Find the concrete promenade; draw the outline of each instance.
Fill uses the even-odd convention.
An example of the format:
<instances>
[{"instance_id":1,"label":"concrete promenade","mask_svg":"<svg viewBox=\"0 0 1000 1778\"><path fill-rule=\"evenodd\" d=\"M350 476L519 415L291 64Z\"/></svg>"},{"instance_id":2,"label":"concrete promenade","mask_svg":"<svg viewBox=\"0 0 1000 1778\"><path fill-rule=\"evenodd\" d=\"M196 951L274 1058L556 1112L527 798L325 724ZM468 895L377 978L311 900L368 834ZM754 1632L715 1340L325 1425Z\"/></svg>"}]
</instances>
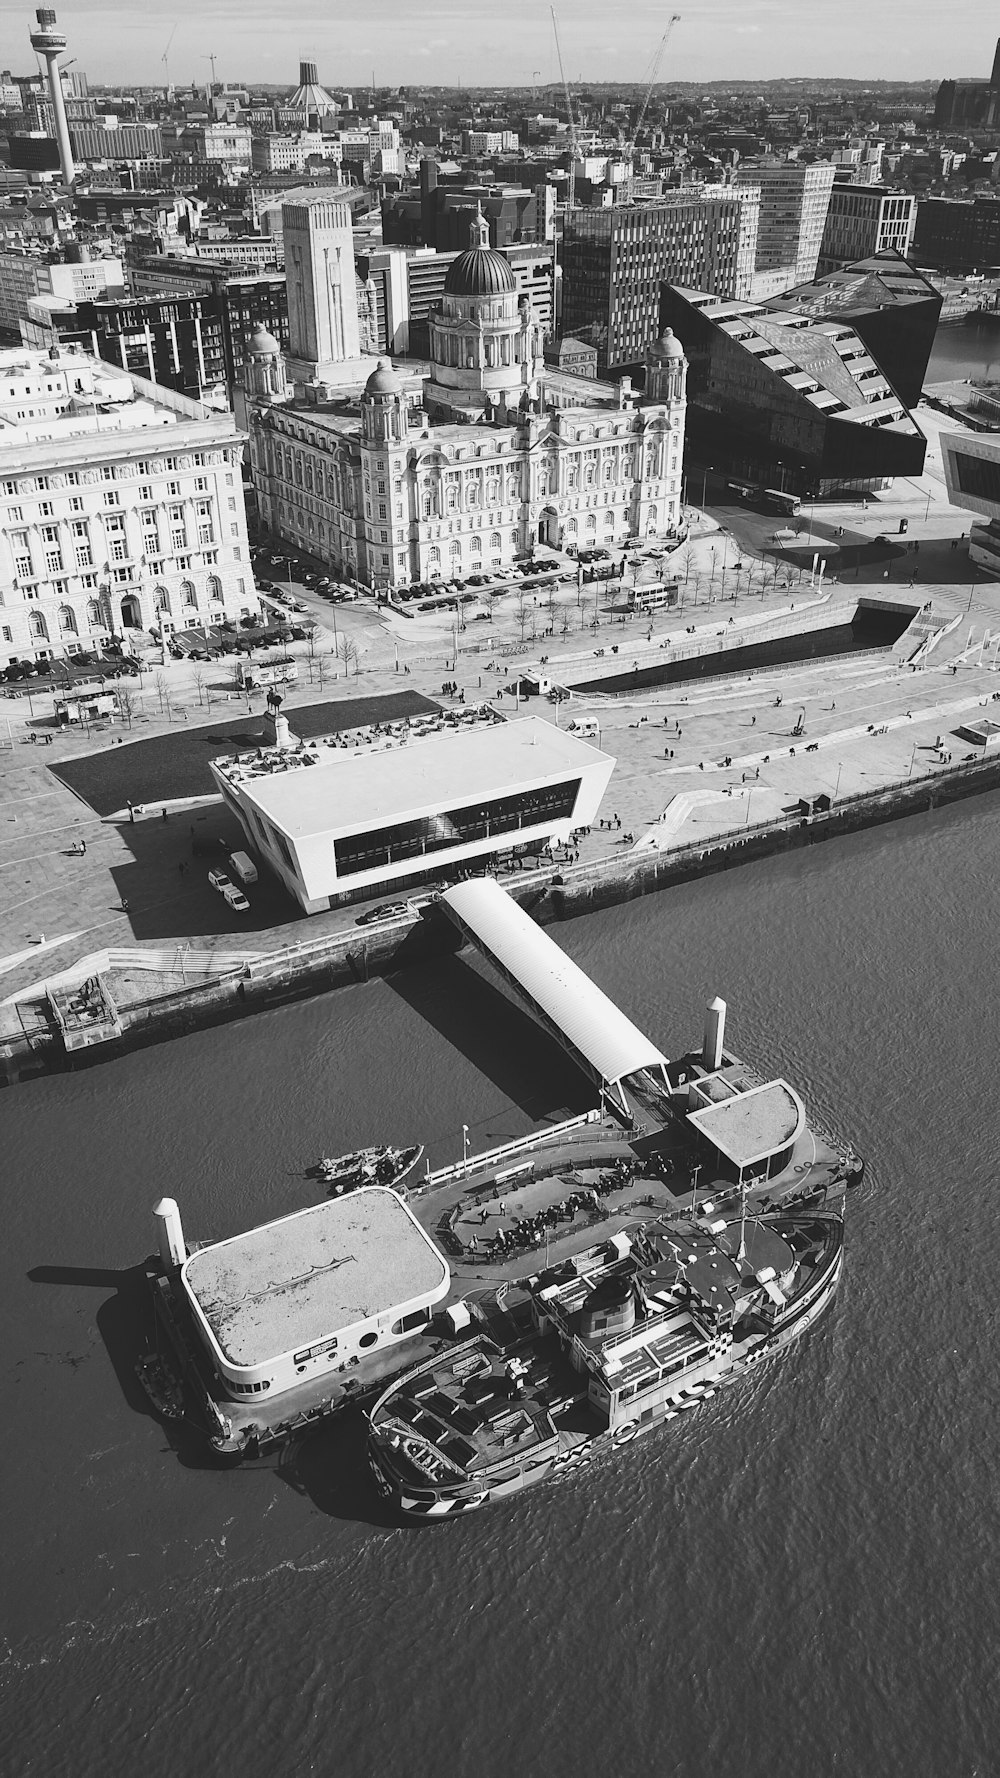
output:
<instances>
[{"instance_id":1,"label":"concrete promenade","mask_svg":"<svg viewBox=\"0 0 1000 1778\"><path fill-rule=\"evenodd\" d=\"M932 606L935 624L959 621L918 670L900 662L900 650L763 670L751 677L650 689L623 697L583 696L559 707L533 698L530 709L554 721L595 714L602 747L618 760L599 825L578 844L582 865L638 849L666 851L784 816L802 798L843 798L948 769L934 755L939 735L954 764L980 751L954 733L963 719L980 717L1000 687L1000 587L971 566L963 546L971 516L947 506L935 438L950 423L921 407L932 440L927 473L866 504L820 505L804 516L813 534L801 542L837 558L827 532L872 543L908 519L907 543L822 583L846 616L860 593ZM101 820L47 769L59 760L205 721L246 717L249 700L233 693L228 663L156 662L135 686L132 728L110 727L95 735L52 731L46 694L0 704L0 1040L20 1028L14 996L93 955L136 952L136 992L174 986L240 959L355 928L356 912L341 909L306 920L276 890L254 894L250 923L244 925L208 885L206 860L191 856L191 833L238 842L238 829L219 804L162 805L136 821ZM458 624L454 613L389 612L366 601L332 608L302 588L298 595L320 627L313 644L293 643L301 678L285 702L292 729L296 706L411 688L450 704L441 685L455 681L468 704L489 697L510 716L517 706L505 685L541 656L556 681L618 639L626 669L642 648L683 638L690 625L755 631L766 617L818 598L808 575L750 548L736 518L716 514L668 565L682 581L682 609L622 621L621 589L560 583L535 595L514 589ZM647 554L639 584L654 580L662 566Z\"/></svg>"}]
</instances>

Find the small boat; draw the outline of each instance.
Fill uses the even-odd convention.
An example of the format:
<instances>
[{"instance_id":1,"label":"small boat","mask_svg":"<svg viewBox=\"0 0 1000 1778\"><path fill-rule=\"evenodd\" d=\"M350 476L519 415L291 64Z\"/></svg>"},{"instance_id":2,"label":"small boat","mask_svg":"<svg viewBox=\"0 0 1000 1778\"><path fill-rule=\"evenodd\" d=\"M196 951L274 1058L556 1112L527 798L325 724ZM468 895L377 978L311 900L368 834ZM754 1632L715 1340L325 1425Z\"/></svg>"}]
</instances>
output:
<instances>
[{"instance_id":1,"label":"small boat","mask_svg":"<svg viewBox=\"0 0 1000 1778\"><path fill-rule=\"evenodd\" d=\"M165 1418L182 1418L184 1414L184 1398L182 1384L160 1353L154 1352L145 1354L136 1362L135 1369L139 1381L157 1412Z\"/></svg>"},{"instance_id":2,"label":"small boat","mask_svg":"<svg viewBox=\"0 0 1000 1778\"><path fill-rule=\"evenodd\" d=\"M396 1186L416 1166L424 1152L424 1144L416 1144L401 1149L386 1145L369 1147L335 1158L323 1157L309 1173L327 1185L329 1195L340 1195L370 1185Z\"/></svg>"}]
</instances>

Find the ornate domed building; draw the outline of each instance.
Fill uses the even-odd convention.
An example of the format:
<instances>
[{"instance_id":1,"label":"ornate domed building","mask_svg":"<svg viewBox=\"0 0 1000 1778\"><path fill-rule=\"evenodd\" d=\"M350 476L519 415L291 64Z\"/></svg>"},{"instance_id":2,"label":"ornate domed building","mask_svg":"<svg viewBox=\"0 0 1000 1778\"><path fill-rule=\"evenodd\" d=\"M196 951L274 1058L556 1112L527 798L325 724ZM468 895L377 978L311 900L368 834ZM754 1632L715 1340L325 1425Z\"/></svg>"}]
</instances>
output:
<instances>
[{"instance_id":1,"label":"ornate domed building","mask_svg":"<svg viewBox=\"0 0 1000 1778\"><path fill-rule=\"evenodd\" d=\"M265 530L322 560L335 572L385 592L417 581L450 580L505 567L537 543L550 548L623 547L637 537L675 534L680 526L686 365L680 343L668 332L649 349L645 395L634 392L628 379L614 385L584 379L543 363L538 329L506 257L490 248L487 222L478 213L470 229L470 247L450 265L441 300L429 318L430 372L383 359L329 358L313 368L290 347L287 378L275 343L261 330L251 340L244 400L260 522ZM329 279L315 273L313 306L323 314L330 305ZM325 242L318 229L313 265L326 266ZM317 324L306 315L301 328L317 333Z\"/></svg>"},{"instance_id":2,"label":"ornate domed building","mask_svg":"<svg viewBox=\"0 0 1000 1778\"><path fill-rule=\"evenodd\" d=\"M439 309L429 319L431 374L425 385L425 404L431 418L471 420L488 413L492 417L516 406L524 394L537 398L537 365L541 355L541 344L526 295L519 297L510 262L489 247L489 227L479 207L470 228L470 249L457 257L449 268Z\"/></svg>"}]
</instances>

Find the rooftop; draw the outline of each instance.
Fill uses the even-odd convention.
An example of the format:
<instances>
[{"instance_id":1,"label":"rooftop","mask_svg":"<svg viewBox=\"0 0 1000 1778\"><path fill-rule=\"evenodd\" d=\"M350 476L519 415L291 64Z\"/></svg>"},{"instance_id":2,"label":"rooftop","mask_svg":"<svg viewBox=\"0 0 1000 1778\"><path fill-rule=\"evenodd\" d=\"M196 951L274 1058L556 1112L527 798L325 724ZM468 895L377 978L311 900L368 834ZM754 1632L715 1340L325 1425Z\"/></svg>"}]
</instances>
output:
<instances>
[{"instance_id":1,"label":"rooftop","mask_svg":"<svg viewBox=\"0 0 1000 1778\"><path fill-rule=\"evenodd\" d=\"M795 1090L782 1078L733 1095L688 1114L688 1121L718 1150L738 1168L750 1167L788 1146L798 1137L805 1126L805 1110Z\"/></svg>"},{"instance_id":2,"label":"rooftop","mask_svg":"<svg viewBox=\"0 0 1000 1778\"><path fill-rule=\"evenodd\" d=\"M345 749L329 753L310 748L301 753L268 754L261 763L252 755L241 765L227 758L212 763L293 841L334 832L376 828L384 822L445 805L462 805L515 792L527 785L563 774L574 775L607 757L597 749L536 716L509 722L484 723L472 721L461 729L411 738L383 750Z\"/></svg>"},{"instance_id":3,"label":"rooftop","mask_svg":"<svg viewBox=\"0 0 1000 1778\"><path fill-rule=\"evenodd\" d=\"M195 436L214 416L201 404L91 356L77 348L31 349L23 346L0 350L0 453L11 452L23 457L22 468L34 467L35 454L54 455L71 467L81 455L93 455L95 436L100 435L103 454L115 454L113 435L166 427ZM215 418L215 423L233 433L233 420ZM128 445L119 439L117 454L127 454ZM184 442L181 436L172 436L171 444L178 447Z\"/></svg>"},{"instance_id":4,"label":"rooftop","mask_svg":"<svg viewBox=\"0 0 1000 1778\"><path fill-rule=\"evenodd\" d=\"M196 1252L185 1263L181 1277L227 1361L247 1368L314 1344L371 1317L421 1298L442 1294L450 1278L447 1265L402 1200L388 1188L370 1187L305 1209Z\"/></svg>"}]
</instances>

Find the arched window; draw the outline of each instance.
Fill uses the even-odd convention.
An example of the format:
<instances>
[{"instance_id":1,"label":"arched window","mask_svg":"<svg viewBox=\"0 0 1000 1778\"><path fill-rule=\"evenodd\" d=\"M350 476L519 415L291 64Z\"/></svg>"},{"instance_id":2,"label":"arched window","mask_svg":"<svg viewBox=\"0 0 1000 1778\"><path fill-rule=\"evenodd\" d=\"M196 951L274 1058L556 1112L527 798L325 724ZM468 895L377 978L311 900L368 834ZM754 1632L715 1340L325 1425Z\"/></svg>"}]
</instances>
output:
<instances>
[{"instance_id":1,"label":"arched window","mask_svg":"<svg viewBox=\"0 0 1000 1778\"><path fill-rule=\"evenodd\" d=\"M515 530L510 533L510 540L512 545L516 548L520 542L519 533Z\"/></svg>"},{"instance_id":2,"label":"arched window","mask_svg":"<svg viewBox=\"0 0 1000 1778\"><path fill-rule=\"evenodd\" d=\"M220 602L223 600L223 589L221 581L217 575L209 575L207 583L207 591L210 600Z\"/></svg>"},{"instance_id":3,"label":"arched window","mask_svg":"<svg viewBox=\"0 0 1000 1778\"><path fill-rule=\"evenodd\" d=\"M432 494L426 492L422 499L422 514L425 519L429 518L433 515L434 507L434 502Z\"/></svg>"},{"instance_id":4,"label":"arched window","mask_svg":"<svg viewBox=\"0 0 1000 1778\"><path fill-rule=\"evenodd\" d=\"M39 611L32 611L29 616L29 633L33 639L48 641L47 625L43 614Z\"/></svg>"},{"instance_id":5,"label":"arched window","mask_svg":"<svg viewBox=\"0 0 1000 1778\"><path fill-rule=\"evenodd\" d=\"M566 528L567 533L575 534L578 530L578 525L576 517L571 517L567 519Z\"/></svg>"},{"instance_id":6,"label":"arched window","mask_svg":"<svg viewBox=\"0 0 1000 1778\"><path fill-rule=\"evenodd\" d=\"M461 557L462 552L462 543L460 539L453 539L449 546L449 551L450 555L453 559Z\"/></svg>"},{"instance_id":7,"label":"arched window","mask_svg":"<svg viewBox=\"0 0 1000 1778\"><path fill-rule=\"evenodd\" d=\"M449 484L446 489L446 510L450 513L458 511L459 495L459 491L457 486Z\"/></svg>"},{"instance_id":8,"label":"arched window","mask_svg":"<svg viewBox=\"0 0 1000 1778\"><path fill-rule=\"evenodd\" d=\"M92 628L98 628L103 627L103 620L101 608L99 601L95 600L89 600L86 608L88 625Z\"/></svg>"},{"instance_id":9,"label":"arched window","mask_svg":"<svg viewBox=\"0 0 1000 1778\"><path fill-rule=\"evenodd\" d=\"M440 549L436 546L432 546L428 553L428 560L433 565L440 565L441 557Z\"/></svg>"},{"instance_id":10,"label":"arched window","mask_svg":"<svg viewBox=\"0 0 1000 1778\"><path fill-rule=\"evenodd\" d=\"M188 581L181 582L181 595L183 604L187 607L196 609L198 604L196 591L194 585Z\"/></svg>"},{"instance_id":11,"label":"arched window","mask_svg":"<svg viewBox=\"0 0 1000 1778\"><path fill-rule=\"evenodd\" d=\"M60 632L76 635L78 631L77 620L72 607L64 605L59 608L58 617Z\"/></svg>"},{"instance_id":12,"label":"arched window","mask_svg":"<svg viewBox=\"0 0 1000 1778\"><path fill-rule=\"evenodd\" d=\"M594 486L596 470L595 466L592 462L588 462L585 467L584 477L586 486L590 488Z\"/></svg>"},{"instance_id":13,"label":"arched window","mask_svg":"<svg viewBox=\"0 0 1000 1778\"><path fill-rule=\"evenodd\" d=\"M170 613L170 598L167 589L162 586L157 586L154 592L154 608L157 612L166 613Z\"/></svg>"},{"instance_id":14,"label":"arched window","mask_svg":"<svg viewBox=\"0 0 1000 1778\"><path fill-rule=\"evenodd\" d=\"M498 481L493 480L487 483L486 496L488 503L496 504L500 497L500 485Z\"/></svg>"},{"instance_id":15,"label":"arched window","mask_svg":"<svg viewBox=\"0 0 1000 1778\"><path fill-rule=\"evenodd\" d=\"M490 538L490 546L492 550L499 550L502 546L502 539L501 534L497 532L492 532Z\"/></svg>"},{"instance_id":16,"label":"arched window","mask_svg":"<svg viewBox=\"0 0 1000 1778\"><path fill-rule=\"evenodd\" d=\"M587 530L596 530L597 522L596 514L591 513L587 515L586 522L586 526Z\"/></svg>"},{"instance_id":17,"label":"arched window","mask_svg":"<svg viewBox=\"0 0 1000 1778\"><path fill-rule=\"evenodd\" d=\"M473 553L477 554L481 554L482 548L482 542L480 536L476 535L472 537L470 546Z\"/></svg>"},{"instance_id":18,"label":"arched window","mask_svg":"<svg viewBox=\"0 0 1000 1778\"><path fill-rule=\"evenodd\" d=\"M614 467L613 462L609 460L605 463L603 473L605 483L611 483L614 477Z\"/></svg>"}]
</instances>

